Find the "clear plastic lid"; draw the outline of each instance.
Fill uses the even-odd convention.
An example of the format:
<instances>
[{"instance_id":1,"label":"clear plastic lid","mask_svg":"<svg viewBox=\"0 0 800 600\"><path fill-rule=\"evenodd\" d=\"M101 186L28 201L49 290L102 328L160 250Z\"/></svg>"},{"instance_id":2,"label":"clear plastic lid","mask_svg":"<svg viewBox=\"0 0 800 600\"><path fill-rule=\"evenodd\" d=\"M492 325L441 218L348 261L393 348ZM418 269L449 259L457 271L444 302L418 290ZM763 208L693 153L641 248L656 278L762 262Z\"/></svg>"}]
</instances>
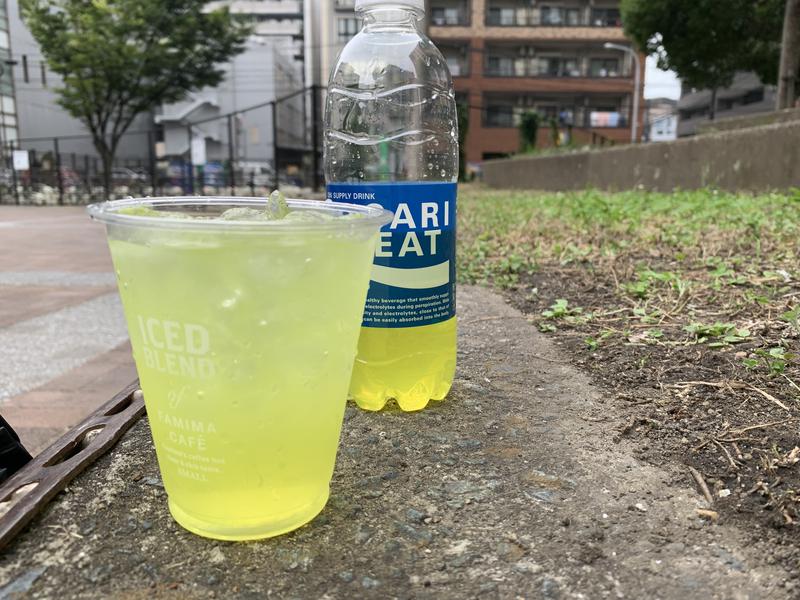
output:
<instances>
[{"instance_id":1,"label":"clear plastic lid","mask_svg":"<svg viewBox=\"0 0 800 600\"><path fill-rule=\"evenodd\" d=\"M199 197L186 197L128 198L89 205L87 209L90 217L105 224L135 227L176 229L181 230L232 231L263 234L314 231L340 231L348 229L377 229L391 221L391 213L378 207L357 205L345 203L290 199L286 201L290 218L232 218L222 214L233 209L248 209L253 212L268 210L268 199L247 197Z\"/></svg>"},{"instance_id":2,"label":"clear plastic lid","mask_svg":"<svg viewBox=\"0 0 800 600\"><path fill-rule=\"evenodd\" d=\"M411 8L421 13L425 13L425 5L424 0L355 0L354 7L356 12L379 6L393 7L394 6Z\"/></svg>"}]
</instances>

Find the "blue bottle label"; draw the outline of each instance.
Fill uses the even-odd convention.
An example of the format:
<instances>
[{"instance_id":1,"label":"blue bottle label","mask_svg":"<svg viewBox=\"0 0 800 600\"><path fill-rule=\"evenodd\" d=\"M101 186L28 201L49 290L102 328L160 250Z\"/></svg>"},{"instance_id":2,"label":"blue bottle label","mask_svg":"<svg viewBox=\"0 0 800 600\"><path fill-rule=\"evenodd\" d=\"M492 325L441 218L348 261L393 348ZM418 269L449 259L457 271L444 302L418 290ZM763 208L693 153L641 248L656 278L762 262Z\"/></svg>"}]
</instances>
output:
<instances>
[{"instance_id":1,"label":"blue bottle label","mask_svg":"<svg viewBox=\"0 0 800 600\"><path fill-rule=\"evenodd\" d=\"M364 205L378 205L394 214L394 220L382 229L375 256L363 321L364 327L393 328L424 326L445 321L455 316L456 183L392 182L385 183L331 184L327 186L327 200Z\"/></svg>"}]
</instances>

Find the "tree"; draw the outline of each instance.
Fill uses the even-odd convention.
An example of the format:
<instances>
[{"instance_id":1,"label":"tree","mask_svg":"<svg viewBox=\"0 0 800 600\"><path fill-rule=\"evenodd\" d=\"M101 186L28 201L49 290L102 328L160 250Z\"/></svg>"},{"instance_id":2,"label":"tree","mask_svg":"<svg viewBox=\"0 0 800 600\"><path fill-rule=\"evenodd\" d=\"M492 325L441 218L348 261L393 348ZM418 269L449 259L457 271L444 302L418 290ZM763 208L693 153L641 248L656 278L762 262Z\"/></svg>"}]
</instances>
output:
<instances>
[{"instance_id":1,"label":"tree","mask_svg":"<svg viewBox=\"0 0 800 600\"><path fill-rule=\"evenodd\" d=\"M458 133L459 155L459 169L458 180L464 182L468 180L468 176L466 160L466 142L469 125L469 105L465 102L458 102L457 107Z\"/></svg>"},{"instance_id":2,"label":"tree","mask_svg":"<svg viewBox=\"0 0 800 600\"><path fill-rule=\"evenodd\" d=\"M781 48L782 46L779 72L778 76L777 109L789 108L793 106L798 94L797 85L800 73L800 0L787 0L785 10Z\"/></svg>"},{"instance_id":3,"label":"tree","mask_svg":"<svg viewBox=\"0 0 800 600\"><path fill-rule=\"evenodd\" d=\"M530 152L536 149L540 122L540 115L534 111L525 111L520 118L519 128L522 150L524 152Z\"/></svg>"},{"instance_id":4,"label":"tree","mask_svg":"<svg viewBox=\"0 0 800 600\"><path fill-rule=\"evenodd\" d=\"M218 84L225 76L219 65L243 50L248 29L234 21L227 10L203 12L204 0L20 0L23 18L40 46L49 68L62 77L63 84L57 90L59 104L88 128L102 162L105 191L110 194L112 165L120 140L138 115L160 104L180 101L191 91Z\"/></svg>"},{"instance_id":5,"label":"tree","mask_svg":"<svg viewBox=\"0 0 800 600\"><path fill-rule=\"evenodd\" d=\"M703 89L710 89L712 93L710 119L715 117L717 89L731 85L736 71L744 70L755 71L765 83L775 83L777 73L784 0L727 0L723 3L718 0L621 0L622 18L626 32L644 53L656 56L660 69L673 69L687 86Z\"/></svg>"}]
</instances>

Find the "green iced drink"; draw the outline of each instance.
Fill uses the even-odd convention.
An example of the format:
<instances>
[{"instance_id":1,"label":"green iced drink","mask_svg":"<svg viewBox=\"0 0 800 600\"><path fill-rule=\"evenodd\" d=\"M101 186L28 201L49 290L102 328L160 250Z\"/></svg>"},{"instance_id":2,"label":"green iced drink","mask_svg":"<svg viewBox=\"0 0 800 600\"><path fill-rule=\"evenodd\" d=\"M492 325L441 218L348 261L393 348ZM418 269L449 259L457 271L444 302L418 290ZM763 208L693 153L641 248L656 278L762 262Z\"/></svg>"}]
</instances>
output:
<instances>
[{"instance_id":1,"label":"green iced drink","mask_svg":"<svg viewBox=\"0 0 800 600\"><path fill-rule=\"evenodd\" d=\"M265 200L186 198L118 201L89 208L92 216L106 222L110 247L159 462L172 514L181 525L203 536L236 540L266 537L292 530L315 517L327 500L378 229L388 219L377 209L304 201L275 202L269 210Z\"/></svg>"}]
</instances>

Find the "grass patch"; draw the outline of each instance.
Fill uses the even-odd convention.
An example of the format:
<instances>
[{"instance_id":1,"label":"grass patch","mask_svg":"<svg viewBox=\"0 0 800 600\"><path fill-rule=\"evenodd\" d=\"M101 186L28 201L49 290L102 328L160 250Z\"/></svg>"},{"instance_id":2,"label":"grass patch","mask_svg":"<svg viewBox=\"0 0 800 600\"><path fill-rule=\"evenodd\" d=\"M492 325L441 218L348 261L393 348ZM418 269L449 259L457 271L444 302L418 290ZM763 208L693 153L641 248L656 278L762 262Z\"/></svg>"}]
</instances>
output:
<instances>
[{"instance_id":1,"label":"grass patch","mask_svg":"<svg viewBox=\"0 0 800 600\"><path fill-rule=\"evenodd\" d=\"M748 195L705 190L665 194L636 191L617 193L590 191L570 193L537 193L493 190L466 186L459 191L459 281L495 286L542 331L558 338L571 359L619 397L643 423L660 423L659 427L627 428L624 434L647 436L645 446L657 462L665 455L689 462L733 491L730 502L760 502L751 514L770 514L783 525L800 522L800 464L774 459L794 452L800 409L800 193Z\"/></svg>"}]
</instances>

